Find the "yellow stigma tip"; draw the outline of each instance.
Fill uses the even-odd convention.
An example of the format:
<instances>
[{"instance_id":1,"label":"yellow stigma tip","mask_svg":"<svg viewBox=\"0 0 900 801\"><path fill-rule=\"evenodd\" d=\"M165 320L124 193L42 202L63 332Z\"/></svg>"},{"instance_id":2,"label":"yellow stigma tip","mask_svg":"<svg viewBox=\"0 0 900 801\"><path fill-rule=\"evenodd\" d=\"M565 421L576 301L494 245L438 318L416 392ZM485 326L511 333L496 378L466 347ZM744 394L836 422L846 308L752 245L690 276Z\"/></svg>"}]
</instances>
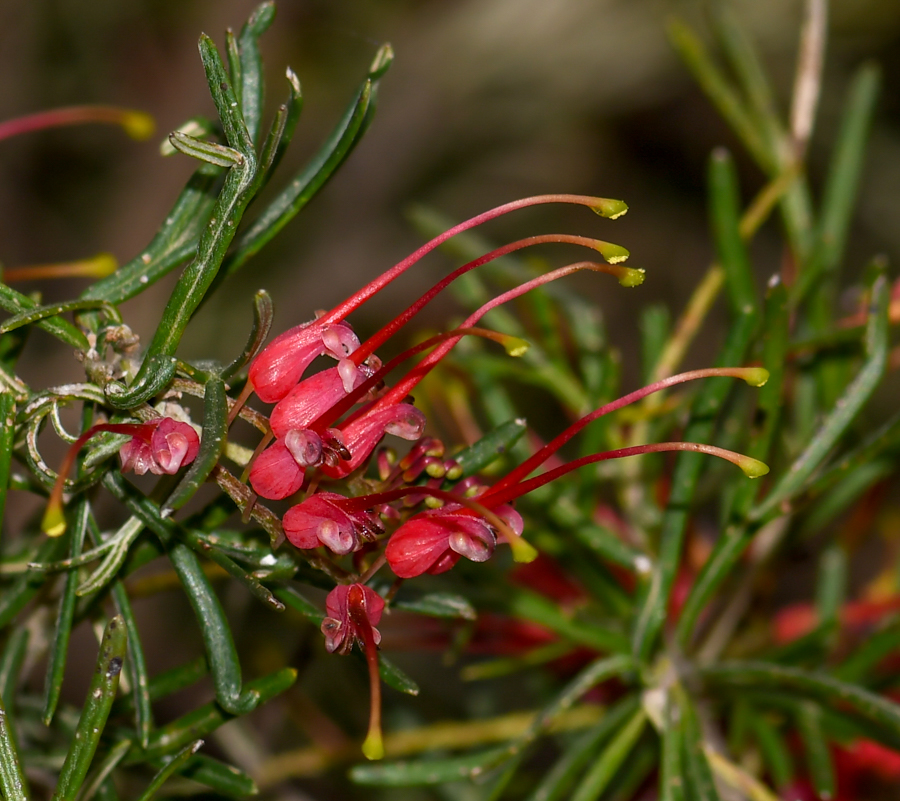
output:
<instances>
[{"instance_id":1,"label":"yellow stigma tip","mask_svg":"<svg viewBox=\"0 0 900 801\"><path fill-rule=\"evenodd\" d=\"M149 138L153 135L155 128L155 122L152 116L146 113L138 111L130 111L123 114L122 125L126 133L132 138L138 141L143 141Z\"/></svg>"},{"instance_id":2,"label":"yellow stigma tip","mask_svg":"<svg viewBox=\"0 0 900 801\"><path fill-rule=\"evenodd\" d=\"M518 563L531 563L537 558L538 552L531 544L519 537L509 542L511 548L514 561Z\"/></svg>"},{"instance_id":3,"label":"yellow stigma tip","mask_svg":"<svg viewBox=\"0 0 900 801\"><path fill-rule=\"evenodd\" d=\"M602 217L610 219L616 219L625 214L628 210L628 206L623 201L614 199L598 198L598 204L590 207L597 214Z\"/></svg>"},{"instance_id":4,"label":"yellow stigma tip","mask_svg":"<svg viewBox=\"0 0 900 801\"><path fill-rule=\"evenodd\" d=\"M629 259L630 253L626 248L612 243L604 242L598 242L595 248L609 264L619 264Z\"/></svg>"},{"instance_id":5,"label":"yellow stigma tip","mask_svg":"<svg viewBox=\"0 0 900 801\"><path fill-rule=\"evenodd\" d=\"M624 268L622 273L618 279L621 286L626 287L636 287L641 285L645 279L645 270L643 269Z\"/></svg>"},{"instance_id":6,"label":"yellow stigma tip","mask_svg":"<svg viewBox=\"0 0 900 801\"><path fill-rule=\"evenodd\" d=\"M530 343L522 338L514 337L510 337L505 343L504 347L508 355L514 357L520 357L526 353L530 347Z\"/></svg>"},{"instance_id":7,"label":"yellow stigma tip","mask_svg":"<svg viewBox=\"0 0 900 801\"><path fill-rule=\"evenodd\" d=\"M47 536L54 537L62 536L66 529L66 521L61 509L57 508L47 509L42 520L42 530Z\"/></svg>"},{"instance_id":8,"label":"yellow stigma tip","mask_svg":"<svg viewBox=\"0 0 900 801\"><path fill-rule=\"evenodd\" d=\"M384 750L383 739L380 732L376 732L368 735L362 746L362 751L365 757L370 760L381 760L384 756Z\"/></svg>"}]
</instances>

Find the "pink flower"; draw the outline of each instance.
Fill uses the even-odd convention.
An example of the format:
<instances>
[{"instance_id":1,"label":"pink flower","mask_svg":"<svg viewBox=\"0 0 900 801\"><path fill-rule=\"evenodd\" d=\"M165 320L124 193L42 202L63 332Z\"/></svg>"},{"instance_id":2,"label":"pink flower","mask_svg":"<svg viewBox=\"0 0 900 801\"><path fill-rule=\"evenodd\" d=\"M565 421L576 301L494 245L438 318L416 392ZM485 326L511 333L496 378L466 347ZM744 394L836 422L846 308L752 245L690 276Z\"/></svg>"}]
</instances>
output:
<instances>
[{"instance_id":1,"label":"pink flower","mask_svg":"<svg viewBox=\"0 0 900 801\"><path fill-rule=\"evenodd\" d=\"M375 515L367 511L347 512L341 507L341 503L347 500L344 496L330 492L320 492L289 509L282 520L286 537L298 549L311 549L323 545L336 554L343 555L356 550L362 545L362 539L372 539L382 531L380 523Z\"/></svg>"},{"instance_id":2,"label":"pink flower","mask_svg":"<svg viewBox=\"0 0 900 801\"><path fill-rule=\"evenodd\" d=\"M380 632L374 627L379 623L385 604L384 599L368 587L361 584L338 585L326 597L326 616L323 620L321 629L326 639L326 650L331 653L347 654L355 642L360 642L364 647L370 638L376 647L381 641Z\"/></svg>"},{"instance_id":3,"label":"pink flower","mask_svg":"<svg viewBox=\"0 0 900 801\"><path fill-rule=\"evenodd\" d=\"M131 440L122 445L119 452L123 472L132 470L139 475L144 475L148 471L156 475L168 474L173 475L183 466L192 462L199 451L200 441L196 431L189 424L166 417L130 427L135 429ZM113 430L112 423L103 430ZM132 431L123 431L119 433L132 433Z\"/></svg>"}]
</instances>

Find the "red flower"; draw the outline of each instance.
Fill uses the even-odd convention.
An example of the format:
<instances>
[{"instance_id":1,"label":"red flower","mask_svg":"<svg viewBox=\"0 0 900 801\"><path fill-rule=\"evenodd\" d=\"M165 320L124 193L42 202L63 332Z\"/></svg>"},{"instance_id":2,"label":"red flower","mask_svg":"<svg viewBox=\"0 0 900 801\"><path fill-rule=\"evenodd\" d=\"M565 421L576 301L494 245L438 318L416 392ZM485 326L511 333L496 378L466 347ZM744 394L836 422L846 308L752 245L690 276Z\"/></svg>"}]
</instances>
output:
<instances>
[{"instance_id":1,"label":"red flower","mask_svg":"<svg viewBox=\"0 0 900 801\"><path fill-rule=\"evenodd\" d=\"M326 650L331 653L347 654L356 641L364 645L370 637L376 646L381 642L381 634L375 627L380 621L385 603L383 598L368 587L360 584L338 585L326 597L326 616L322 622L321 629L326 639Z\"/></svg>"},{"instance_id":2,"label":"red flower","mask_svg":"<svg viewBox=\"0 0 900 801\"><path fill-rule=\"evenodd\" d=\"M345 358L359 346L359 340L347 324L329 324L315 320L294 328L278 336L254 359L249 371L249 380L258 397L266 403L273 403L283 399L298 382L309 365L314 359L326 353L340 359Z\"/></svg>"},{"instance_id":3,"label":"red flower","mask_svg":"<svg viewBox=\"0 0 900 801\"><path fill-rule=\"evenodd\" d=\"M361 749L368 759L380 759L384 753L381 729L381 702L377 647L381 640L381 635L375 627L380 620L385 603L383 598L364 585L358 584L340 585L330 592L326 599L326 613L321 628L326 640L326 648L329 653L347 654L355 642L359 642L365 652L369 672L371 703L368 735Z\"/></svg>"},{"instance_id":4,"label":"red flower","mask_svg":"<svg viewBox=\"0 0 900 801\"><path fill-rule=\"evenodd\" d=\"M458 505L449 505L441 509L423 512L409 519L390 538L385 553L388 563L395 574L401 578L411 578L425 573L438 574L451 569L462 556L474 562L485 562L493 553L496 543L496 535L490 524ZM522 518L509 506L497 512L516 534L521 534L523 527Z\"/></svg>"},{"instance_id":5,"label":"red flower","mask_svg":"<svg viewBox=\"0 0 900 801\"><path fill-rule=\"evenodd\" d=\"M122 445L119 452L123 472L132 470L139 475L144 475L148 471L156 475L177 473L180 468L194 460L199 450L200 440L195 430L189 424L165 417L136 426L139 430L134 432L131 440ZM111 430L108 425L104 430Z\"/></svg>"},{"instance_id":6,"label":"red flower","mask_svg":"<svg viewBox=\"0 0 900 801\"><path fill-rule=\"evenodd\" d=\"M282 520L286 537L298 549L311 549L324 545L336 554L343 555L357 550L362 544L362 539L371 539L382 531L377 516L367 511L347 512L341 506L341 502L347 500L344 496L330 492L320 492L289 509Z\"/></svg>"},{"instance_id":7,"label":"red flower","mask_svg":"<svg viewBox=\"0 0 900 801\"><path fill-rule=\"evenodd\" d=\"M288 497L299 491L303 483L305 472L290 451L284 441L278 441L258 455L252 466L249 476L250 483L256 493L265 499L278 500Z\"/></svg>"}]
</instances>

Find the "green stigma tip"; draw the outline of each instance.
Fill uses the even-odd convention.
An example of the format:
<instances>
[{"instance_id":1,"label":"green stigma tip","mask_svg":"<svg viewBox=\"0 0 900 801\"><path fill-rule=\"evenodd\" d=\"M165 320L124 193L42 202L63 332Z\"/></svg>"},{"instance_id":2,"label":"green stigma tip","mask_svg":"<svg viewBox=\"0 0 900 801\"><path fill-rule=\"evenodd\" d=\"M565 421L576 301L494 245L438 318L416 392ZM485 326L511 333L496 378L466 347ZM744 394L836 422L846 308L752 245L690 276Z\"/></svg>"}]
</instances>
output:
<instances>
[{"instance_id":1,"label":"green stigma tip","mask_svg":"<svg viewBox=\"0 0 900 801\"><path fill-rule=\"evenodd\" d=\"M627 204L620 200L602 198L598 198L598 203L591 207L594 212L602 217L610 219L616 219L625 214L628 210Z\"/></svg>"},{"instance_id":2,"label":"green stigma tip","mask_svg":"<svg viewBox=\"0 0 900 801\"><path fill-rule=\"evenodd\" d=\"M764 368L749 368L745 371L744 380L752 386L759 387L763 386L769 380L769 371Z\"/></svg>"},{"instance_id":3,"label":"green stigma tip","mask_svg":"<svg viewBox=\"0 0 900 801\"><path fill-rule=\"evenodd\" d=\"M738 465L747 477L753 479L761 477L769 473L769 468L764 462L748 457L743 457L738 464Z\"/></svg>"},{"instance_id":4,"label":"green stigma tip","mask_svg":"<svg viewBox=\"0 0 900 801\"><path fill-rule=\"evenodd\" d=\"M630 253L626 248L612 243L604 242L599 242L595 247L609 264L619 264L629 259Z\"/></svg>"},{"instance_id":5,"label":"green stigma tip","mask_svg":"<svg viewBox=\"0 0 900 801\"><path fill-rule=\"evenodd\" d=\"M624 269L618 280L621 286L626 287L636 287L641 285L645 279L645 269L624 268Z\"/></svg>"}]
</instances>

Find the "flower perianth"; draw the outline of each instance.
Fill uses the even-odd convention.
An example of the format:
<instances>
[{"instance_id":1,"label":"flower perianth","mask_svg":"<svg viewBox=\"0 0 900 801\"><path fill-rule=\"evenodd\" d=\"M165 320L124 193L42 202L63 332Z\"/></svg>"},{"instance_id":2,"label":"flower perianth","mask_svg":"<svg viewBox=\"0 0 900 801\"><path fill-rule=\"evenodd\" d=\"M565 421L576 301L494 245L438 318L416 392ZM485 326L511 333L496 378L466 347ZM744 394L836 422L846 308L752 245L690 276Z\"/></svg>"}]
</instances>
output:
<instances>
[{"instance_id":1,"label":"flower perianth","mask_svg":"<svg viewBox=\"0 0 900 801\"><path fill-rule=\"evenodd\" d=\"M381 695L377 648L382 638L376 626L380 621L385 603L383 598L364 584L338 585L327 595L326 602L326 616L322 623L322 631L326 639L326 650L330 653L347 654L355 642L360 642L365 653L370 677L370 718L367 736L362 748L364 755L369 759L381 759L384 753L381 725Z\"/></svg>"},{"instance_id":2,"label":"flower perianth","mask_svg":"<svg viewBox=\"0 0 900 801\"><path fill-rule=\"evenodd\" d=\"M482 519L474 515L462 506L449 505L444 508L422 512L409 519L391 536L385 551L386 560L394 573L401 578L412 578L426 573L439 574L451 569L462 556L474 562L485 562L493 553L496 543L496 536L493 529ZM522 518L510 507L494 510L517 535L521 534L523 527Z\"/></svg>"},{"instance_id":3,"label":"flower perianth","mask_svg":"<svg viewBox=\"0 0 900 801\"><path fill-rule=\"evenodd\" d=\"M260 399L267 403L275 403L285 397L296 385L307 368L316 357L328 354L338 359L344 359L359 346L359 341L348 325L340 323L328 323L322 317L291 329L277 337L253 360L248 373L249 382Z\"/></svg>"},{"instance_id":4,"label":"flower perianth","mask_svg":"<svg viewBox=\"0 0 900 801\"><path fill-rule=\"evenodd\" d=\"M199 436L190 424L165 417L161 417L142 423L103 423L94 425L72 443L60 469L42 520L42 530L49 536L60 536L67 529L62 507L65 480L73 465L78 452L91 437L102 432L130 435L131 439L120 447L120 456L123 471L134 470L139 476L149 471L157 475L177 473L181 467L190 463L196 458L200 444Z\"/></svg>"},{"instance_id":5,"label":"flower perianth","mask_svg":"<svg viewBox=\"0 0 900 801\"><path fill-rule=\"evenodd\" d=\"M299 491L303 484L305 472L287 446L285 441L279 440L262 452L254 461L249 474L249 481L255 493L270 500L281 500Z\"/></svg>"}]
</instances>

